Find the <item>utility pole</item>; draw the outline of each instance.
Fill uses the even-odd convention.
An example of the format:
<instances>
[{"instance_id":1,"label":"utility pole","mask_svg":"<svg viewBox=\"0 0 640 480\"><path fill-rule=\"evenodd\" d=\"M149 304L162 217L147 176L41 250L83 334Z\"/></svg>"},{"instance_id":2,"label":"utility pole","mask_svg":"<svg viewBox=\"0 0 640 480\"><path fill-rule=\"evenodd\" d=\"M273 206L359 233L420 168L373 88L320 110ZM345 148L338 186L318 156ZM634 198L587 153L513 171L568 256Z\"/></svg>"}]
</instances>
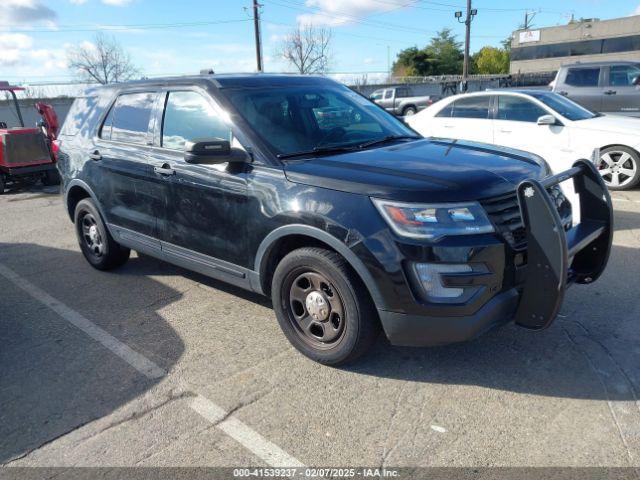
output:
<instances>
[{"instance_id":1,"label":"utility pole","mask_svg":"<svg viewBox=\"0 0 640 480\"><path fill-rule=\"evenodd\" d=\"M472 9L472 0L467 0L467 5L465 21L463 22L461 20L463 13L462 11L455 12L455 18L461 23L464 23L466 27L465 40L463 70L463 76L460 90L464 92L467 90L469 69L470 49L471 22L477 14L477 9Z\"/></svg>"},{"instance_id":2,"label":"utility pole","mask_svg":"<svg viewBox=\"0 0 640 480\"><path fill-rule=\"evenodd\" d=\"M263 71L262 48L261 36L260 25L260 10L259 10L261 6L258 2L258 0L253 0L253 14L255 35L256 53L257 69L258 73Z\"/></svg>"},{"instance_id":3,"label":"utility pole","mask_svg":"<svg viewBox=\"0 0 640 480\"><path fill-rule=\"evenodd\" d=\"M533 20L535 17L537 13L536 11L531 11L531 12L527 10L526 12L525 10L525 18L524 22L523 27L524 30L528 30L532 25Z\"/></svg>"}]
</instances>

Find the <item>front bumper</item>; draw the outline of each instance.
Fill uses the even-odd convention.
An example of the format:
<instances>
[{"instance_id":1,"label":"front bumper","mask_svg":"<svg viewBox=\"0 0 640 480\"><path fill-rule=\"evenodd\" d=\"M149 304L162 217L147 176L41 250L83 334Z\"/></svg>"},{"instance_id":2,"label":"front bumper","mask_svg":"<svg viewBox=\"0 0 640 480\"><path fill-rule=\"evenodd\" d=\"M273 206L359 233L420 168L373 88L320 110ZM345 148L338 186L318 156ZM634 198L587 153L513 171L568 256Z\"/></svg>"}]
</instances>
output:
<instances>
[{"instance_id":1,"label":"front bumper","mask_svg":"<svg viewBox=\"0 0 640 480\"><path fill-rule=\"evenodd\" d=\"M503 286L498 293L489 294L493 288L483 290L488 294L479 298L482 303L477 308L465 310L440 306L438 310L431 308L429 313L402 312L379 309L379 316L385 332L392 344L406 346L433 346L470 340L492 328L513 320L521 326L531 329L542 329L548 327L556 317L563 300L566 289L573 283L591 283L601 275L608 261L612 241L613 227L612 221L613 215L610 197L601 177L591 162L579 161L569 170L539 182L535 180L525 180L518 186L518 197L522 219L526 233L526 262L518 268L510 281L509 267L502 263L504 271L500 271L493 262L495 280ZM580 199L581 222L566 232L561 219L547 189L566 180L573 180L575 189Z\"/></svg>"},{"instance_id":2,"label":"front bumper","mask_svg":"<svg viewBox=\"0 0 640 480\"><path fill-rule=\"evenodd\" d=\"M434 346L467 341L475 338L493 328L504 324L512 320L518 306L520 295L515 288L499 294L487 302L482 308L472 315L457 317L450 316L436 317L429 317L378 310L380 320L387 337L393 345L402 346Z\"/></svg>"}]
</instances>

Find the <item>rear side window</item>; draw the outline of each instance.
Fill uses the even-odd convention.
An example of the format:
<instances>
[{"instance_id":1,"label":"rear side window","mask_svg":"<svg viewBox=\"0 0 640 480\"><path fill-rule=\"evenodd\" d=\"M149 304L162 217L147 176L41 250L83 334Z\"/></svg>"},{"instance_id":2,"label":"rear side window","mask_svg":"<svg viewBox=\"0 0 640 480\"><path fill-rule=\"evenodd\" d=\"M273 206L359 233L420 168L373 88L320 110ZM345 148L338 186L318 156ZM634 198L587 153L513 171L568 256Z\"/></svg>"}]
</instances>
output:
<instances>
[{"instance_id":1,"label":"rear side window","mask_svg":"<svg viewBox=\"0 0 640 480\"><path fill-rule=\"evenodd\" d=\"M398 88L396 91L396 97L399 98L406 98L411 96L409 90L405 88Z\"/></svg>"},{"instance_id":2,"label":"rear side window","mask_svg":"<svg viewBox=\"0 0 640 480\"><path fill-rule=\"evenodd\" d=\"M214 139L231 140L231 130L208 101L200 93L189 91L170 92L167 100L163 123L162 144L164 148L175 150L183 150L186 142L198 139Z\"/></svg>"},{"instance_id":3,"label":"rear side window","mask_svg":"<svg viewBox=\"0 0 640 480\"><path fill-rule=\"evenodd\" d=\"M597 87L599 82L600 68L572 68L568 70L565 82L568 85L576 87Z\"/></svg>"},{"instance_id":4,"label":"rear side window","mask_svg":"<svg viewBox=\"0 0 640 480\"><path fill-rule=\"evenodd\" d=\"M69 111L66 116L65 121L60 132L60 136L75 136L86 122L93 110L97 102L97 97L77 97L73 103Z\"/></svg>"},{"instance_id":5,"label":"rear side window","mask_svg":"<svg viewBox=\"0 0 640 480\"><path fill-rule=\"evenodd\" d=\"M490 100L490 96L471 96L473 97L462 98L453 102L452 109L450 116L456 118L485 119L489 119Z\"/></svg>"},{"instance_id":6,"label":"rear side window","mask_svg":"<svg viewBox=\"0 0 640 480\"><path fill-rule=\"evenodd\" d=\"M498 101L498 119L501 120L513 121L530 122L536 123L539 117L548 114L545 110L527 99L513 96L500 95Z\"/></svg>"},{"instance_id":7,"label":"rear side window","mask_svg":"<svg viewBox=\"0 0 640 480\"><path fill-rule=\"evenodd\" d=\"M115 141L138 144L145 144L148 130L151 113L155 94L146 92L120 95L108 114L102 127L100 137L104 139Z\"/></svg>"}]
</instances>

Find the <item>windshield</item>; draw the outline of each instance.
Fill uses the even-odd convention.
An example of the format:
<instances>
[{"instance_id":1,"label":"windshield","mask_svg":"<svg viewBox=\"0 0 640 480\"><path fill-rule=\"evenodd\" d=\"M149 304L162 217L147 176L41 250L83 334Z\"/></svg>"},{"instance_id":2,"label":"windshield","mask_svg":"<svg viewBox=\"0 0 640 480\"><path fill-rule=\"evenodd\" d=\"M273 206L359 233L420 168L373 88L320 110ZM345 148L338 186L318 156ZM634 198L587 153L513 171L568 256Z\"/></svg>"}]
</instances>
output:
<instances>
[{"instance_id":1,"label":"windshield","mask_svg":"<svg viewBox=\"0 0 640 480\"><path fill-rule=\"evenodd\" d=\"M315 150L353 146L397 136L417 136L414 132L397 119L384 111L365 98L346 87L338 85L231 90L226 93L231 102L260 138L271 147L278 157L303 152L311 152Z\"/></svg>"},{"instance_id":2,"label":"windshield","mask_svg":"<svg viewBox=\"0 0 640 480\"><path fill-rule=\"evenodd\" d=\"M572 121L576 121L594 118L598 115L561 95L554 93L531 92L528 94L537 99L567 119Z\"/></svg>"}]
</instances>

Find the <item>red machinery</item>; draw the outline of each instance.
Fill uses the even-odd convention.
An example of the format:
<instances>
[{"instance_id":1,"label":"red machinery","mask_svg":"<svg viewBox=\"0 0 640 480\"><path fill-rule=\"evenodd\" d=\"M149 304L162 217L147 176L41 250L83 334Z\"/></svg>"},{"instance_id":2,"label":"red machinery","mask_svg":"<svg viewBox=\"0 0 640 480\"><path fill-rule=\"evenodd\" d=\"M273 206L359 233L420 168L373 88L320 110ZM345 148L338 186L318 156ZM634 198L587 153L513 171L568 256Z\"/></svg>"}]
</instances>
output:
<instances>
[{"instance_id":1,"label":"red machinery","mask_svg":"<svg viewBox=\"0 0 640 480\"><path fill-rule=\"evenodd\" d=\"M59 125L56 113L50 105L40 103L36 104L36 108L43 118L37 127L26 128L15 91L25 90L24 88L10 85L6 82L0 82L0 92L9 92L12 97L19 123L18 127L9 128L6 121L0 118L0 194L4 193L4 188L7 183L20 179L41 179L45 185L53 185L59 183L59 178L55 163L54 141L58 132Z\"/></svg>"}]
</instances>

